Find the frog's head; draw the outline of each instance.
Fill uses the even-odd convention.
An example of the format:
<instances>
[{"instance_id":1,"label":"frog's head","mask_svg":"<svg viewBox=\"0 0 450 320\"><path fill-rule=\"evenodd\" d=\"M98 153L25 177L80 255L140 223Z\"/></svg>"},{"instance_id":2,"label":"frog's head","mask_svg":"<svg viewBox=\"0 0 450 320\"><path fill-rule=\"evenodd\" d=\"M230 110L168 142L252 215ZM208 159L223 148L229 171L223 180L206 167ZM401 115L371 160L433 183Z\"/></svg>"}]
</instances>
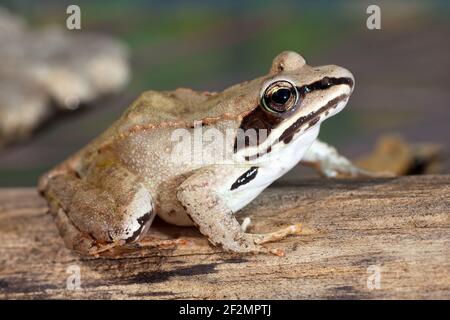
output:
<instances>
[{"instance_id":1,"label":"frog's head","mask_svg":"<svg viewBox=\"0 0 450 320\"><path fill-rule=\"evenodd\" d=\"M275 154L275 150L283 150L290 147L309 146L317 136L321 123L326 119L340 112L346 104L353 90L354 84L354 78L349 71L341 67L333 65L314 67L307 65L303 57L295 52L283 52L274 59L269 74L260 86L259 101L256 107L244 116L240 125L240 131L245 137L238 134L235 145L235 152L245 158L255 160L259 158L264 158L271 152ZM257 139L249 139L248 129L256 129Z\"/></svg>"}]
</instances>

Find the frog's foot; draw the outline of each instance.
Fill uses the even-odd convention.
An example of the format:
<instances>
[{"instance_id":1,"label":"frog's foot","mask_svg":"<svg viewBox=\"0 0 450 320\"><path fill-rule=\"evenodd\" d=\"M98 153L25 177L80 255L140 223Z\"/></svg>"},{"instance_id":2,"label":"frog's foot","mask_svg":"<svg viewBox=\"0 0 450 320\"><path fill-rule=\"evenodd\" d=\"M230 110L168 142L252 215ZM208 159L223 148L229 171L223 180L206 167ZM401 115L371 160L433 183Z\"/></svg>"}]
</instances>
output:
<instances>
[{"instance_id":1,"label":"frog's foot","mask_svg":"<svg viewBox=\"0 0 450 320\"><path fill-rule=\"evenodd\" d=\"M149 247L154 247L163 249L165 248L176 247L190 244L190 240L184 239L167 239L147 238L147 237L137 242L136 241L136 245L142 248Z\"/></svg>"},{"instance_id":2,"label":"frog's foot","mask_svg":"<svg viewBox=\"0 0 450 320\"><path fill-rule=\"evenodd\" d=\"M274 232L267 233L261 234L245 234L245 236L248 240L248 242L253 242L255 246L249 246L253 249L250 251L257 253L266 253L273 254L280 257L285 255L285 252L281 249L271 249L261 246L261 244L278 241L283 239L291 235L297 235L301 234L302 228L302 224L295 224L287 227Z\"/></svg>"},{"instance_id":3,"label":"frog's foot","mask_svg":"<svg viewBox=\"0 0 450 320\"><path fill-rule=\"evenodd\" d=\"M279 257L285 256L285 250L278 248L268 248L261 245L263 243L257 243L261 236L265 236L257 234L241 233L234 238L230 241L216 242L217 236L214 240L206 234L204 234L212 244L220 246L227 251L236 253L247 254L264 254L275 255ZM275 241L275 239L274 239L265 242ZM201 228L200 231L203 233Z\"/></svg>"},{"instance_id":4,"label":"frog's foot","mask_svg":"<svg viewBox=\"0 0 450 320\"><path fill-rule=\"evenodd\" d=\"M319 140L316 140L307 151L302 159L302 163L313 167L322 175L329 178L340 177L391 177L393 176L390 172L377 173L371 172L358 167L345 157L339 154L335 148Z\"/></svg>"},{"instance_id":5,"label":"frog's foot","mask_svg":"<svg viewBox=\"0 0 450 320\"><path fill-rule=\"evenodd\" d=\"M145 238L145 239L138 241L134 243L128 243L123 240L119 240L111 243L96 245L90 249L89 254L95 256L99 256L103 253L108 252L119 252L123 249L142 248L150 248L165 249L177 247L181 245L187 245L190 241L186 239L155 239Z\"/></svg>"},{"instance_id":6,"label":"frog's foot","mask_svg":"<svg viewBox=\"0 0 450 320\"><path fill-rule=\"evenodd\" d=\"M224 248L227 250L232 251L238 253L264 254L274 255L280 257L281 257L285 256L285 252L283 249L275 248L267 248L258 244L256 244L253 238L254 237L250 237L245 245L237 249Z\"/></svg>"},{"instance_id":7,"label":"frog's foot","mask_svg":"<svg viewBox=\"0 0 450 320\"><path fill-rule=\"evenodd\" d=\"M262 244L281 240L291 235L300 235L302 231L302 225L300 224L295 224L287 227L274 232L262 234L254 234L253 237L255 244Z\"/></svg>"},{"instance_id":8,"label":"frog's foot","mask_svg":"<svg viewBox=\"0 0 450 320\"><path fill-rule=\"evenodd\" d=\"M97 244L89 250L88 254L94 256L98 257L101 254L108 251L113 251L114 249L124 247L125 243L127 242L123 240L119 240L110 243L104 244Z\"/></svg>"}]
</instances>

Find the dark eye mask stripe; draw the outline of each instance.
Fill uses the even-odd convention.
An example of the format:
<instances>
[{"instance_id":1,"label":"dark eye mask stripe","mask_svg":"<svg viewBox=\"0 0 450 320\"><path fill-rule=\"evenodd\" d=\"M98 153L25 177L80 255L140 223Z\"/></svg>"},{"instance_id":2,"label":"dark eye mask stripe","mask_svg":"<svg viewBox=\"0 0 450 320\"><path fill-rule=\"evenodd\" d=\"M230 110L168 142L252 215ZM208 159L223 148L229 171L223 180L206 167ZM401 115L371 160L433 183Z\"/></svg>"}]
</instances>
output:
<instances>
[{"instance_id":1,"label":"dark eye mask stripe","mask_svg":"<svg viewBox=\"0 0 450 320\"><path fill-rule=\"evenodd\" d=\"M331 87L336 85L340 85L344 84L353 87L353 80L350 78L345 77L337 78L324 77L324 78L320 80L310 84L299 87L297 87L297 89L301 95L304 95L311 92L319 90L325 90Z\"/></svg>"},{"instance_id":2,"label":"dark eye mask stripe","mask_svg":"<svg viewBox=\"0 0 450 320\"><path fill-rule=\"evenodd\" d=\"M288 114L283 114L269 113L263 110L262 106L258 105L255 109L244 117L241 123L238 133L239 134L249 129L255 129L257 137L256 141L257 145L263 142L270 134L271 130L285 120ZM324 77L323 79L297 88L300 95L300 99L309 93L319 90L325 90L335 85L347 84L351 87L353 86L353 79L345 77L337 78ZM244 148L245 147L255 146L249 144L247 139L242 141L243 137L236 136L234 144L234 152L238 152L238 138ZM259 135L261 129L267 130L267 134L263 136Z\"/></svg>"},{"instance_id":3,"label":"dark eye mask stripe","mask_svg":"<svg viewBox=\"0 0 450 320\"><path fill-rule=\"evenodd\" d=\"M338 103L348 98L348 95L341 95L331 100L324 106L315 112L310 114L307 116L301 117L298 119L280 135L279 141L283 141L286 143L290 142L294 134L300 130L306 123L310 127L314 126L320 119L321 114L327 112L329 109L334 108L338 105Z\"/></svg>"},{"instance_id":4,"label":"dark eye mask stripe","mask_svg":"<svg viewBox=\"0 0 450 320\"><path fill-rule=\"evenodd\" d=\"M258 107L244 117L242 121L239 129L238 134L235 139L234 146L234 150L235 154L238 150L238 140L241 144L239 147L245 147L254 146L254 144L251 145L250 142L256 142L257 146L258 144L265 140L265 137L269 136L272 129L277 126L285 119L278 116L264 111L262 106L258 104ZM243 134L251 129L255 130L256 136L256 141L250 141L246 138L238 135ZM266 130L267 133L262 137L262 130Z\"/></svg>"}]
</instances>

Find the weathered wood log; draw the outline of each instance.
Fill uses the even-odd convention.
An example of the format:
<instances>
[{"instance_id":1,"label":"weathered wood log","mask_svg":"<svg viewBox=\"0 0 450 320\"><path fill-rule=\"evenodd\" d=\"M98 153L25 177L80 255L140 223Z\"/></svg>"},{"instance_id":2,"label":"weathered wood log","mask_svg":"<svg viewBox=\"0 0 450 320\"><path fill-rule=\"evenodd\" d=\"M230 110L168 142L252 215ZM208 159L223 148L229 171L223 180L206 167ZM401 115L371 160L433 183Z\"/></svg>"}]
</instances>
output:
<instances>
[{"instance_id":1,"label":"weathered wood log","mask_svg":"<svg viewBox=\"0 0 450 320\"><path fill-rule=\"evenodd\" d=\"M240 218L251 215L252 221L250 232L269 231L294 222L304 222L305 234L270 245L285 249L286 257L262 255L234 255L213 247L193 228L178 228L158 222L153 229L160 235L188 238L192 241L189 245L157 251L149 249L139 254L132 253L120 258L81 258L64 247L50 216L46 214L46 205L34 189L0 189L0 298L131 298L160 299L183 298L279 299L316 298L355 298L359 299L426 298L449 299L450 292L450 175L361 180L307 180L295 185L274 187L267 190L240 214ZM67 288L67 279L72 280L78 267L80 271L80 289L72 290L74 281Z\"/></svg>"}]
</instances>

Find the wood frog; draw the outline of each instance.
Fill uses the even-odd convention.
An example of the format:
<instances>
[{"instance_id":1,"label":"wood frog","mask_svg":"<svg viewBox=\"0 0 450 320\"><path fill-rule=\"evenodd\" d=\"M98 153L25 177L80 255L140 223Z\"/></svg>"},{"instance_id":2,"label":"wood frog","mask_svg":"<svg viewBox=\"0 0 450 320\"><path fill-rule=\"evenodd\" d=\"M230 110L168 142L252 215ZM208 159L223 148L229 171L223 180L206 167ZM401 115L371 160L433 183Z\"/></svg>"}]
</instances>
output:
<instances>
[{"instance_id":1,"label":"wood frog","mask_svg":"<svg viewBox=\"0 0 450 320\"><path fill-rule=\"evenodd\" d=\"M283 250L266 248L263 244L301 233L301 224L296 224L270 233L258 234L248 233L233 214L249 203L275 180L287 172L300 161L313 166L326 177L342 175L356 176L367 174L338 153L334 148L316 139L322 122L341 111L347 103L354 87L354 78L348 70L334 65L315 67L307 65L303 57L297 53L286 51L276 56L268 74L253 80L235 85L219 93L199 92L182 88L166 92L148 91L143 93L107 131L40 179L39 189L47 200L60 232L67 246L82 254L93 255L132 244L157 246L160 242L144 240L156 215L169 223L181 226L195 226L213 244L235 253L271 253L283 256ZM201 143L181 143L179 137L191 137ZM181 243L178 239L168 240L174 244ZM183 155L189 155L188 161L182 161ZM196 138L195 130L204 132Z\"/></svg>"}]
</instances>

